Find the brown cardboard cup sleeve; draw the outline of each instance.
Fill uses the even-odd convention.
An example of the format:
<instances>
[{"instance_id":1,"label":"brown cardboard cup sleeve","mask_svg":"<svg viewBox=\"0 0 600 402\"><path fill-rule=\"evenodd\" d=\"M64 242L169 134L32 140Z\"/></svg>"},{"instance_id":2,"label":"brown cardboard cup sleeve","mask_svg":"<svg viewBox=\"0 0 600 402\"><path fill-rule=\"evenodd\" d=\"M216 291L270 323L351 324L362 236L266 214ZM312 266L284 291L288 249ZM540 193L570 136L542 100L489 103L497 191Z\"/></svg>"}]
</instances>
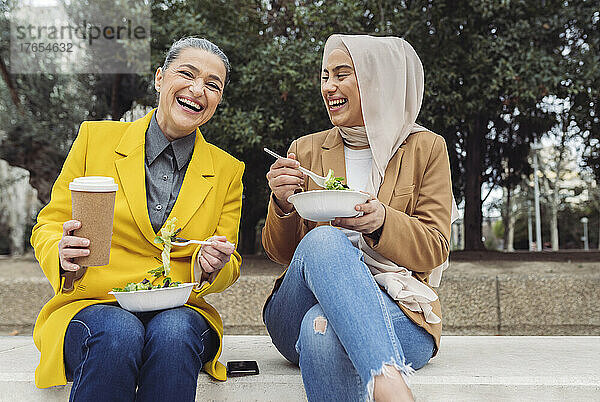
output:
<instances>
[{"instance_id":1,"label":"brown cardboard cup sleeve","mask_svg":"<svg viewBox=\"0 0 600 402\"><path fill-rule=\"evenodd\" d=\"M82 267L107 265L109 263L116 193L118 186L112 177L93 176L75 178L69 185L72 198L72 218L81 222L81 227L73 231L74 236L87 238L90 242L89 249L91 253L87 256L74 258L74 262Z\"/></svg>"}]
</instances>

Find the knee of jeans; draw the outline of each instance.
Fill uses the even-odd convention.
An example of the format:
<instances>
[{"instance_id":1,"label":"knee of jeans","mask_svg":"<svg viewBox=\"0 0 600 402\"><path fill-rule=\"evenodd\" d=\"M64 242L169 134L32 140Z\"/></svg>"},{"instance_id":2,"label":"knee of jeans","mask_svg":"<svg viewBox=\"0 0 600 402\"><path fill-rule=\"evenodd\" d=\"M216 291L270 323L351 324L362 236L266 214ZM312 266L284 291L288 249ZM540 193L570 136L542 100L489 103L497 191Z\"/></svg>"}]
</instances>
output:
<instances>
[{"instance_id":1,"label":"knee of jeans","mask_svg":"<svg viewBox=\"0 0 600 402\"><path fill-rule=\"evenodd\" d=\"M133 316L131 320L127 320L124 322L115 323L113 326L106 328L96 336L102 347L102 353L114 358L118 358L129 355L138 356L143 348L144 344L144 325Z\"/></svg>"},{"instance_id":2,"label":"knee of jeans","mask_svg":"<svg viewBox=\"0 0 600 402\"><path fill-rule=\"evenodd\" d=\"M328 226L320 226L313 229L304 236L296 250L294 257L304 262L305 269L310 269L315 268L318 273L330 268L337 272L337 263L340 261L345 261L355 257L358 258L359 252L348 239L343 232L336 228Z\"/></svg>"},{"instance_id":3,"label":"knee of jeans","mask_svg":"<svg viewBox=\"0 0 600 402\"><path fill-rule=\"evenodd\" d=\"M303 250L312 254L317 254L330 253L334 251L344 250L350 243L345 234L340 230L334 227L323 225L315 228L309 231L302 239L298 247Z\"/></svg>"},{"instance_id":4,"label":"knee of jeans","mask_svg":"<svg viewBox=\"0 0 600 402\"><path fill-rule=\"evenodd\" d=\"M210 328L202 316L195 311L187 307L183 307L163 311L155 316L147 326L146 333L146 338L147 342L157 342L166 347L175 348L187 342L191 342L195 339L199 339L206 335L206 331L210 331Z\"/></svg>"},{"instance_id":5,"label":"knee of jeans","mask_svg":"<svg viewBox=\"0 0 600 402\"><path fill-rule=\"evenodd\" d=\"M426 336L421 339L420 338L420 342L411 344L406 347L403 346L406 361L410 363L412 368L416 370L420 369L428 363L432 356L435 346L435 342L432 336L426 333Z\"/></svg>"},{"instance_id":6,"label":"knee of jeans","mask_svg":"<svg viewBox=\"0 0 600 402\"><path fill-rule=\"evenodd\" d=\"M342 240L347 239L346 235L339 229L335 227L327 225L323 225L314 228L307 233L302 240L306 239L312 243L327 245L329 243Z\"/></svg>"},{"instance_id":7,"label":"knee of jeans","mask_svg":"<svg viewBox=\"0 0 600 402\"><path fill-rule=\"evenodd\" d=\"M336 355L335 350L342 348L337 336L331 327L320 305L317 304L307 311L301 323L300 332L296 346L297 352L305 357L311 357L323 359Z\"/></svg>"}]
</instances>

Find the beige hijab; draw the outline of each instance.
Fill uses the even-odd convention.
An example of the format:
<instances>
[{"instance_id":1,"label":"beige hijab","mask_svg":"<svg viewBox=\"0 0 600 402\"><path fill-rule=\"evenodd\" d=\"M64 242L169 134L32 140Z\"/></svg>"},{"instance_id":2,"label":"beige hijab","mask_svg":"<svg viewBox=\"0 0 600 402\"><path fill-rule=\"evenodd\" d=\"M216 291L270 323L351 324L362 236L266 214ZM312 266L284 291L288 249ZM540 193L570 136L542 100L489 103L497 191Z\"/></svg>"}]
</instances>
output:
<instances>
[{"instance_id":1,"label":"beige hijab","mask_svg":"<svg viewBox=\"0 0 600 402\"><path fill-rule=\"evenodd\" d=\"M345 142L351 145L364 145L366 140L370 146L373 156L372 182L373 186L373 195L377 193L383 180L387 165L398 149L410 134L427 129L415 123L423 100L424 83L424 75L421 61L410 44L401 38L393 37L376 37L365 35L336 35L331 35L325 44L323 62L324 66L330 53L337 48L349 53L353 61L358 84L365 127L341 128L340 130Z\"/></svg>"},{"instance_id":2,"label":"beige hijab","mask_svg":"<svg viewBox=\"0 0 600 402\"><path fill-rule=\"evenodd\" d=\"M373 194L377 194L381 186L388 163L410 134L428 130L416 123L422 102L424 89L424 75L422 63L412 46L403 39L395 37L376 37L365 35L340 35L336 34L329 37L324 47L323 66L332 50L340 49L348 53L353 61L358 84L365 127L338 127L345 143L352 145L370 145L373 161L370 183L367 190ZM414 278L409 270L404 267L400 267L371 249L362 237L359 244L366 262L378 283L385 287L390 296L413 311L422 311L427 322L434 323L440 322L440 318L432 312L431 303L437 299L437 295L426 285ZM448 260L434 270L429 281L434 286L439 286L443 270L447 268ZM458 217L458 209L452 196L452 222Z\"/></svg>"}]
</instances>

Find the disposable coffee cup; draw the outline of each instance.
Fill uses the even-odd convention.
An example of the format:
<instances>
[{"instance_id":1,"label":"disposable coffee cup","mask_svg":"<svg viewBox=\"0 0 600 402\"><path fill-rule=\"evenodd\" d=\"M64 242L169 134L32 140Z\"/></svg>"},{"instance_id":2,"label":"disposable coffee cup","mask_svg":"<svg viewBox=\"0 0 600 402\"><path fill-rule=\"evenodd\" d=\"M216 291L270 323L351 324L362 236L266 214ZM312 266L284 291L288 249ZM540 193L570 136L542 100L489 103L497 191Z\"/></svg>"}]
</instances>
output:
<instances>
[{"instance_id":1,"label":"disposable coffee cup","mask_svg":"<svg viewBox=\"0 0 600 402\"><path fill-rule=\"evenodd\" d=\"M86 256L74 258L74 262L83 267L107 265L109 263L116 193L118 186L112 177L93 176L75 178L69 185L72 198L72 218L81 222L81 227L73 231L74 236L86 238L90 241L89 247L90 253Z\"/></svg>"}]
</instances>

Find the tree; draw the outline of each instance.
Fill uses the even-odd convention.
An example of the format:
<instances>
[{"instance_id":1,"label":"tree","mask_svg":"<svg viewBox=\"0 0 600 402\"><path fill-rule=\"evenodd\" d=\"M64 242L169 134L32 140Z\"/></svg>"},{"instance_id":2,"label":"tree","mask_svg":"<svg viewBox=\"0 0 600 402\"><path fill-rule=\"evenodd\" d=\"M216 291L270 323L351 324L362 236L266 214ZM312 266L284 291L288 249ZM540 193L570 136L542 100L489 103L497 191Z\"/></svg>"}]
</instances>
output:
<instances>
[{"instance_id":1,"label":"tree","mask_svg":"<svg viewBox=\"0 0 600 402\"><path fill-rule=\"evenodd\" d=\"M9 10L7 0L1 0L0 5L0 68L2 72L3 84L0 88L3 95L0 99L0 125L4 133L1 144L0 156L12 165L27 169L30 173L30 183L38 192L38 196L43 203L49 202L51 187L58 174L79 126L83 120L103 119L109 116L118 119L130 108L135 100L146 104L148 77L133 75L120 76L115 90L115 75L89 74L70 75L45 73L29 74L9 74L10 66L6 64L9 59ZM4 96L7 92L10 96Z\"/></svg>"},{"instance_id":2,"label":"tree","mask_svg":"<svg viewBox=\"0 0 600 402\"><path fill-rule=\"evenodd\" d=\"M342 0L335 2L299 0L233 0L201 1L165 0L152 2L152 69L162 65L164 53L175 39L190 35L205 37L219 45L229 57L232 65L231 81L215 116L201 130L206 139L246 162L240 250L245 253L256 251L258 229L265 215L269 192L264 176L272 160L262 153L263 145L284 152L294 138L331 127L319 91L319 73L324 42L331 33L363 33L406 37L421 57L425 72L425 94L419 122L446 138L453 174L453 191L458 201L465 200L466 248L481 249L482 185L505 188L513 201L518 182L531 171L526 156L534 138L542 138L556 123L556 116L544 108L542 100L551 95L571 102L569 120L576 123L586 148L586 163L600 175L600 136L598 128L598 14L593 1L544 0L537 2L464 0L451 2L441 1ZM89 74L74 76L41 74L36 76L12 75L3 78L0 123L7 134L2 143L2 155L32 172L31 180L44 202L80 123L84 119L118 118L133 104L156 105L151 75L122 76ZM0 46L0 60L9 60L4 40ZM7 22L2 13L0 23L6 35ZM13 106L21 103L23 115Z\"/></svg>"},{"instance_id":3,"label":"tree","mask_svg":"<svg viewBox=\"0 0 600 402\"><path fill-rule=\"evenodd\" d=\"M562 91L558 97L568 100L570 106L566 114L569 124L574 126L574 130L583 138L586 149L583 156L584 166L592 171L597 181L600 181L600 90L600 71L598 67L600 63L600 14L596 2L590 1L582 1L578 2L570 2L570 18L567 24L561 51L568 55L563 60L564 68L566 72L563 83Z\"/></svg>"},{"instance_id":4,"label":"tree","mask_svg":"<svg viewBox=\"0 0 600 402\"><path fill-rule=\"evenodd\" d=\"M523 157L534 137L541 137L551 126L552 116L538 108L538 104L560 80L560 68L555 52L560 40L561 27L553 27L560 22L562 2L548 1L544 5L532 2L495 2L463 1L448 7L430 7L431 19L430 29L435 31L434 51L424 52L437 57L425 64L435 68L433 85L437 98L429 103L428 115L432 121L431 126L459 148L454 175L464 174L465 220L465 249L481 249L481 186L485 181L492 185L506 185L510 188L529 169Z\"/></svg>"},{"instance_id":5,"label":"tree","mask_svg":"<svg viewBox=\"0 0 600 402\"><path fill-rule=\"evenodd\" d=\"M540 155L540 170L542 178L542 183L551 213L550 222L550 230L552 250L557 251L559 247L558 214L565 197L563 189L568 191L568 186L572 187L574 181L579 179L577 172L574 171L577 165L575 158L573 143L574 134L571 126L569 126L568 112L569 107L559 100L554 100L555 105L558 106L558 124L548 134L548 139L552 141L552 145L541 150Z\"/></svg>"},{"instance_id":6,"label":"tree","mask_svg":"<svg viewBox=\"0 0 600 402\"><path fill-rule=\"evenodd\" d=\"M174 39L188 35L204 36L214 41L229 57L232 67L231 81L225 90L224 98L215 115L201 130L207 139L247 163L244 178L244 203L242 214L240 250L244 253L255 252L258 242L257 233L261 219L265 217L269 193L265 175L272 161L262 150L265 145L284 154L293 139L305 134L325 129L331 126L319 92L319 76L323 43L330 33L355 31L361 28L360 19L364 11L360 4L348 1L321 6L313 2L271 1L264 2L224 1L199 3L167 1L153 4L153 33L156 39L154 47L157 51L153 62L156 66L162 63L162 55Z\"/></svg>"}]
</instances>

